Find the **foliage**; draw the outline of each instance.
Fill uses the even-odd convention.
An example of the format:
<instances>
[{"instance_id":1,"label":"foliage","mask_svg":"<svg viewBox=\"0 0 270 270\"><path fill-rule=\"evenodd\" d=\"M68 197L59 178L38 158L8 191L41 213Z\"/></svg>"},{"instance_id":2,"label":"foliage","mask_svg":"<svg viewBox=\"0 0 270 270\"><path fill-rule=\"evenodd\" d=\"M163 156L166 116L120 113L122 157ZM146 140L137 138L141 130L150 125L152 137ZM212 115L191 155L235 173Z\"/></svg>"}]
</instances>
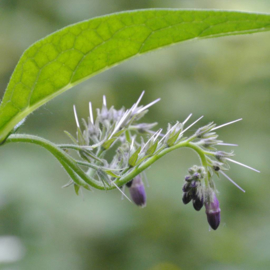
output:
<instances>
[{"instance_id":1,"label":"foliage","mask_svg":"<svg viewBox=\"0 0 270 270\"><path fill-rule=\"evenodd\" d=\"M55 163L41 151L36 152L34 147L22 144L8 145L1 148L1 235L16 235L27 250L25 257L10 267L64 269L105 269L158 269L154 266L190 269L235 268L244 269L249 267L266 269L269 265L268 236L269 210L267 204L269 193L268 139L269 129L267 124L269 113L269 64L268 35L263 34L254 36L229 38L183 44L181 48L174 48L132 61L94 79L86 86L91 88L91 95L86 93L81 86L83 96L72 92L48 105L32 116L20 131L46 135L56 141L64 140L56 130L63 128L72 131L70 118L64 121L72 109L66 104L80 104L79 110L83 112L85 96L97 104L101 94L99 88L108 95L110 104L128 104L128 98L138 96L141 89L147 87L147 97L161 96L166 105L157 107L145 118L153 122L158 118L162 126L169 120L179 119L191 112L198 114L203 111L205 117L204 124L214 119L218 124L242 115L246 121L234 127L234 136L241 140L239 158L260 168L263 172L258 182L253 175L242 170L234 171L234 178L242 182L249 193L245 196L226 183L219 181L216 186L222 190L221 202L222 210L221 230L215 234L208 234L204 213L200 213L203 225L198 229L200 215L194 215L179 205L180 197L179 178L193 160L184 149L184 156L176 153L156 164L148 174L151 187L150 203L143 212L127 203L121 203L118 194L111 193L107 196L98 192L85 197L85 204L75 196L70 196L70 191L61 192L58 185L67 178ZM120 1L115 5L97 5L87 0L88 9L85 1L62 1L65 7L49 1L20 1L6 1L10 7L16 3L16 8L0 10L3 20L1 46L3 52L0 66L2 90L20 53L29 43L66 24L86 18L94 14L102 14L130 8L131 2ZM245 9L266 11L270 5L264 1L242 3L233 1L219 3L212 1L216 8ZM181 7L195 5L205 8L203 1L181 1ZM150 2L134 1L133 8L148 7ZM223 137L230 142L230 133L222 130ZM160 1L150 5L169 5Z\"/></svg>"},{"instance_id":2,"label":"foliage","mask_svg":"<svg viewBox=\"0 0 270 270\"><path fill-rule=\"evenodd\" d=\"M42 39L27 49L21 58L11 78L0 107L0 141L3 141L13 128L29 114L36 109L53 98L88 78L132 57L166 46L179 42L193 39L218 37L222 36L253 33L270 30L270 15L246 13L227 11L183 10L154 10L129 11L96 18L69 26Z\"/></svg>"}]
</instances>

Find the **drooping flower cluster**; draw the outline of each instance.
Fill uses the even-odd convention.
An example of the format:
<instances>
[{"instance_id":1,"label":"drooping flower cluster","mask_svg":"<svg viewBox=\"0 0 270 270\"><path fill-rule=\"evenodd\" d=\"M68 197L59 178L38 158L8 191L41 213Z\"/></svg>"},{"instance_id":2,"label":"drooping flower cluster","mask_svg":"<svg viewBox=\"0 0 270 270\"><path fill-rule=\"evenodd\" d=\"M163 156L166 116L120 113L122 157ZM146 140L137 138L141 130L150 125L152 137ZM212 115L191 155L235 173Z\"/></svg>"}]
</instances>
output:
<instances>
[{"instance_id":1,"label":"drooping flower cluster","mask_svg":"<svg viewBox=\"0 0 270 270\"><path fill-rule=\"evenodd\" d=\"M200 211L203 206L204 198L203 189L201 183L201 182L205 177L205 172L206 174L204 167L199 167L195 165L196 166L194 166L188 170L190 175L186 176L185 179L186 183L184 184L183 189L182 189L184 193L182 198L183 204L188 204L192 199L193 206L196 211Z\"/></svg>"},{"instance_id":2,"label":"drooping flower cluster","mask_svg":"<svg viewBox=\"0 0 270 270\"><path fill-rule=\"evenodd\" d=\"M194 165L194 166L187 171L191 174L185 177L185 183L183 187L183 195L182 200L184 204L188 204L192 199L193 206L196 211L200 211L204 204L205 205L206 213L208 222L212 229L216 230L220 223L220 212L219 203L214 190L211 188L207 188L203 186L202 182L206 176L205 168Z\"/></svg>"},{"instance_id":3,"label":"drooping flower cluster","mask_svg":"<svg viewBox=\"0 0 270 270\"><path fill-rule=\"evenodd\" d=\"M81 127L74 105L74 111L77 128L76 138L66 132L74 144L70 145L59 145L66 150L72 149L77 151L81 159L76 161L76 165L89 168L85 173L86 185L80 185L81 181L71 181L77 192L80 187L87 188L87 184L100 189L109 189L117 188L126 198L130 200L125 193L125 187L129 188L131 200L137 205L142 207L146 205L146 195L142 176L147 168L157 160L166 154L178 148L189 147L197 152L201 161L200 167L195 165L188 170L189 175L185 177L184 193L182 198L184 205L192 201L194 209L198 211L205 206L208 223L215 231L220 223L220 210L218 200L216 196L217 192L214 182L214 175L222 175L243 191L224 171L229 169L228 161L232 162L256 171L255 169L231 159L233 153L216 150L218 146L236 146L219 140L215 130L241 120L240 119L218 126L212 122L198 129L188 137L185 133L203 117L199 118L187 127L184 127L192 115L191 114L182 122L177 121L174 125L168 124L167 130L164 135L161 128L154 132L153 129L158 123L143 123L139 122L147 112L149 107L157 103L158 99L145 106L139 105L144 93L144 91L136 103L129 109L122 108L118 111L113 107L108 109L105 95L103 99L102 109L97 109L95 121L90 101L89 106L89 116L87 120L82 119L83 126Z\"/></svg>"}]
</instances>

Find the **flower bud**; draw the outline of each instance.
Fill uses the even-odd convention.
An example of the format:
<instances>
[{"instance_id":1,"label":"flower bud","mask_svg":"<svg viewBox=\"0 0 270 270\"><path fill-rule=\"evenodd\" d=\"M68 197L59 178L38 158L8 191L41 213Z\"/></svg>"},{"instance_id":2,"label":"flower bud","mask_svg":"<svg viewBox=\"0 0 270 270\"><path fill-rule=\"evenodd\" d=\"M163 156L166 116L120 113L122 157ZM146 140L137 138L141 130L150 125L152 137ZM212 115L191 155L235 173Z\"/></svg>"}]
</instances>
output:
<instances>
[{"instance_id":1,"label":"flower bud","mask_svg":"<svg viewBox=\"0 0 270 270\"><path fill-rule=\"evenodd\" d=\"M196 199L193 199L193 206L196 211L200 211L203 206L203 201L204 203L203 197L201 198L200 199L198 195Z\"/></svg>"},{"instance_id":2,"label":"flower bud","mask_svg":"<svg viewBox=\"0 0 270 270\"><path fill-rule=\"evenodd\" d=\"M127 187L130 188L132 184L133 180L132 180L127 183L126 184Z\"/></svg>"},{"instance_id":3,"label":"flower bud","mask_svg":"<svg viewBox=\"0 0 270 270\"><path fill-rule=\"evenodd\" d=\"M182 189L183 192L187 192L191 189L190 184L191 183L185 183Z\"/></svg>"},{"instance_id":4,"label":"flower bud","mask_svg":"<svg viewBox=\"0 0 270 270\"><path fill-rule=\"evenodd\" d=\"M192 188L189 193L192 199L196 200L197 198L197 189L196 188Z\"/></svg>"},{"instance_id":5,"label":"flower bud","mask_svg":"<svg viewBox=\"0 0 270 270\"><path fill-rule=\"evenodd\" d=\"M214 192L213 193L212 200L210 201L206 201L205 204L207 219L209 224L213 230L216 230L218 227L220 223L220 211L221 211L219 207L219 202Z\"/></svg>"},{"instance_id":6,"label":"flower bud","mask_svg":"<svg viewBox=\"0 0 270 270\"><path fill-rule=\"evenodd\" d=\"M190 182L192 179L192 177L190 176L186 176L185 179L185 181Z\"/></svg>"},{"instance_id":7,"label":"flower bud","mask_svg":"<svg viewBox=\"0 0 270 270\"><path fill-rule=\"evenodd\" d=\"M142 207L146 206L146 194L145 190L144 185L143 183L140 175L137 175L132 181L132 183L130 189L129 188L131 198L133 202L137 205Z\"/></svg>"},{"instance_id":8,"label":"flower bud","mask_svg":"<svg viewBox=\"0 0 270 270\"><path fill-rule=\"evenodd\" d=\"M197 172L193 174L192 179L197 180L200 178L200 174Z\"/></svg>"},{"instance_id":9,"label":"flower bud","mask_svg":"<svg viewBox=\"0 0 270 270\"><path fill-rule=\"evenodd\" d=\"M192 181L190 184L190 188L196 188L198 185L197 181Z\"/></svg>"},{"instance_id":10,"label":"flower bud","mask_svg":"<svg viewBox=\"0 0 270 270\"><path fill-rule=\"evenodd\" d=\"M191 200L192 199L191 195L187 192L186 191L183 195L182 200L184 204L188 204Z\"/></svg>"},{"instance_id":11,"label":"flower bud","mask_svg":"<svg viewBox=\"0 0 270 270\"><path fill-rule=\"evenodd\" d=\"M229 153L222 151L217 151L215 154L216 159L221 162L224 163L226 160L226 158L229 158L233 156L233 153Z\"/></svg>"}]
</instances>

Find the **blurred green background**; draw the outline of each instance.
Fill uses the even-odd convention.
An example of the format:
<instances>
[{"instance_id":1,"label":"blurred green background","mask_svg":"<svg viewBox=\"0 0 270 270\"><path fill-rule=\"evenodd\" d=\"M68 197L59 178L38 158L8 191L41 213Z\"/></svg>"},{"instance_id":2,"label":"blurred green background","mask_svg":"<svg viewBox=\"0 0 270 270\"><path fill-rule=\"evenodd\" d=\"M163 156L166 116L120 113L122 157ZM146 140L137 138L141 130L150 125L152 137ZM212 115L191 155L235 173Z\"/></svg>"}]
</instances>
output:
<instances>
[{"instance_id":1,"label":"blurred green background","mask_svg":"<svg viewBox=\"0 0 270 270\"><path fill-rule=\"evenodd\" d=\"M27 269L76 270L99 269L159 270L270 269L270 195L269 143L270 91L270 34L266 33L187 42L133 59L93 78L51 101L29 116L20 132L39 135L58 143L70 142L62 130L67 130L75 135L75 124L71 105L76 104L80 117L87 117L89 100L96 109L101 105L103 94L107 95L108 104L117 107L132 105L145 88L146 93L142 103L145 104L161 96L161 100L145 117L146 122L158 121L161 127L166 127L166 123L185 119L189 113L193 113L193 120L204 114L201 125L213 121L219 124L243 117L244 121L219 130L220 138L227 142L239 144L235 159L261 170L261 175L233 164L228 174L247 191L245 195L223 178L216 180L222 212L221 226L217 231L209 231L204 210L195 213L191 205L184 206L181 201L183 180L188 168L199 162L195 154L189 150L183 149L170 154L153 165L147 172L150 184L147 190L147 208L141 209L125 200L121 200L119 192L84 192L84 196L76 196L72 188L60 189L70 179L53 156L35 145L11 144L0 147L0 269L11 270ZM38 39L69 24L93 17L123 10L160 7L181 8L210 8L270 13L270 1L210 0L157 0L153 1L105 0L100 1L86 0L1 0L0 5L0 90L2 95L14 68L24 50Z\"/></svg>"}]
</instances>

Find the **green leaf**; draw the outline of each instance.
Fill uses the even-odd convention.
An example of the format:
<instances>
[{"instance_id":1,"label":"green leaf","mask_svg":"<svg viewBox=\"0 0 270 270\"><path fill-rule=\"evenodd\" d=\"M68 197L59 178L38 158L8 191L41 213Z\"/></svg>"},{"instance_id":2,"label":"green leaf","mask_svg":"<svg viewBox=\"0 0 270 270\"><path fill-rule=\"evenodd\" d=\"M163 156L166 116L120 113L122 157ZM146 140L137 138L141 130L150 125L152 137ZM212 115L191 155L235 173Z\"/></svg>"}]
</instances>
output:
<instances>
[{"instance_id":1,"label":"green leaf","mask_svg":"<svg viewBox=\"0 0 270 270\"><path fill-rule=\"evenodd\" d=\"M105 150L109 149L112 144L114 143L117 138L114 137L110 139L103 143L102 146Z\"/></svg>"},{"instance_id":2,"label":"green leaf","mask_svg":"<svg viewBox=\"0 0 270 270\"><path fill-rule=\"evenodd\" d=\"M67 131L64 131L65 134L70 138L72 142L76 145L78 144L77 140Z\"/></svg>"},{"instance_id":3,"label":"green leaf","mask_svg":"<svg viewBox=\"0 0 270 270\"><path fill-rule=\"evenodd\" d=\"M175 133L174 131L171 135L170 134L168 141L167 139L167 144L168 146L172 146L178 138L182 130L181 128L179 131Z\"/></svg>"},{"instance_id":4,"label":"green leaf","mask_svg":"<svg viewBox=\"0 0 270 270\"><path fill-rule=\"evenodd\" d=\"M115 178L119 178L121 177L117 175L111 171L108 170L104 172L108 173L107 174Z\"/></svg>"},{"instance_id":5,"label":"green leaf","mask_svg":"<svg viewBox=\"0 0 270 270\"><path fill-rule=\"evenodd\" d=\"M147 149L146 154L148 156L149 156L153 155L157 147L158 143L158 141L156 142Z\"/></svg>"},{"instance_id":6,"label":"green leaf","mask_svg":"<svg viewBox=\"0 0 270 270\"><path fill-rule=\"evenodd\" d=\"M106 141L102 144L102 147L107 150L107 148L108 150L111 146L118 138L125 130L123 130L125 129L121 130L114 134L112 138Z\"/></svg>"},{"instance_id":7,"label":"green leaf","mask_svg":"<svg viewBox=\"0 0 270 270\"><path fill-rule=\"evenodd\" d=\"M80 187L79 185L75 184L74 185L74 189L76 194L79 195Z\"/></svg>"},{"instance_id":8,"label":"green leaf","mask_svg":"<svg viewBox=\"0 0 270 270\"><path fill-rule=\"evenodd\" d=\"M132 141L130 133L127 129L125 132L125 137L127 142L131 144Z\"/></svg>"},{"instance_id":9,"label":"green leaf","mask_svg":"<svg viewBox=\"0 0 270 270\"><path fill-rule=\"evenodd\" d=\"M12 131L15 125L33 111L53 98L83 81L132 57L163 47L183 41L193 39L210 38L229 35L245 34L266 31L270 31L270 15L228 11L194 10L150 9L148 10L128 11L95 18L69 26L54 33L37 42L25 51L14 71L0 106L0 143Z\"/></svg>"},{"instance_id":10,"label":"green leaf","mask_svg":"<svg viewBox=\"0 0 270 270\"><path fill-rule=\"evenodd\" d=\"M141 147L140 147L130 156L132 157L130 157L128 162L130 166L134 167L136 164L138 157L139 154L141 150Z\"/></svg>"}]
</instances>

